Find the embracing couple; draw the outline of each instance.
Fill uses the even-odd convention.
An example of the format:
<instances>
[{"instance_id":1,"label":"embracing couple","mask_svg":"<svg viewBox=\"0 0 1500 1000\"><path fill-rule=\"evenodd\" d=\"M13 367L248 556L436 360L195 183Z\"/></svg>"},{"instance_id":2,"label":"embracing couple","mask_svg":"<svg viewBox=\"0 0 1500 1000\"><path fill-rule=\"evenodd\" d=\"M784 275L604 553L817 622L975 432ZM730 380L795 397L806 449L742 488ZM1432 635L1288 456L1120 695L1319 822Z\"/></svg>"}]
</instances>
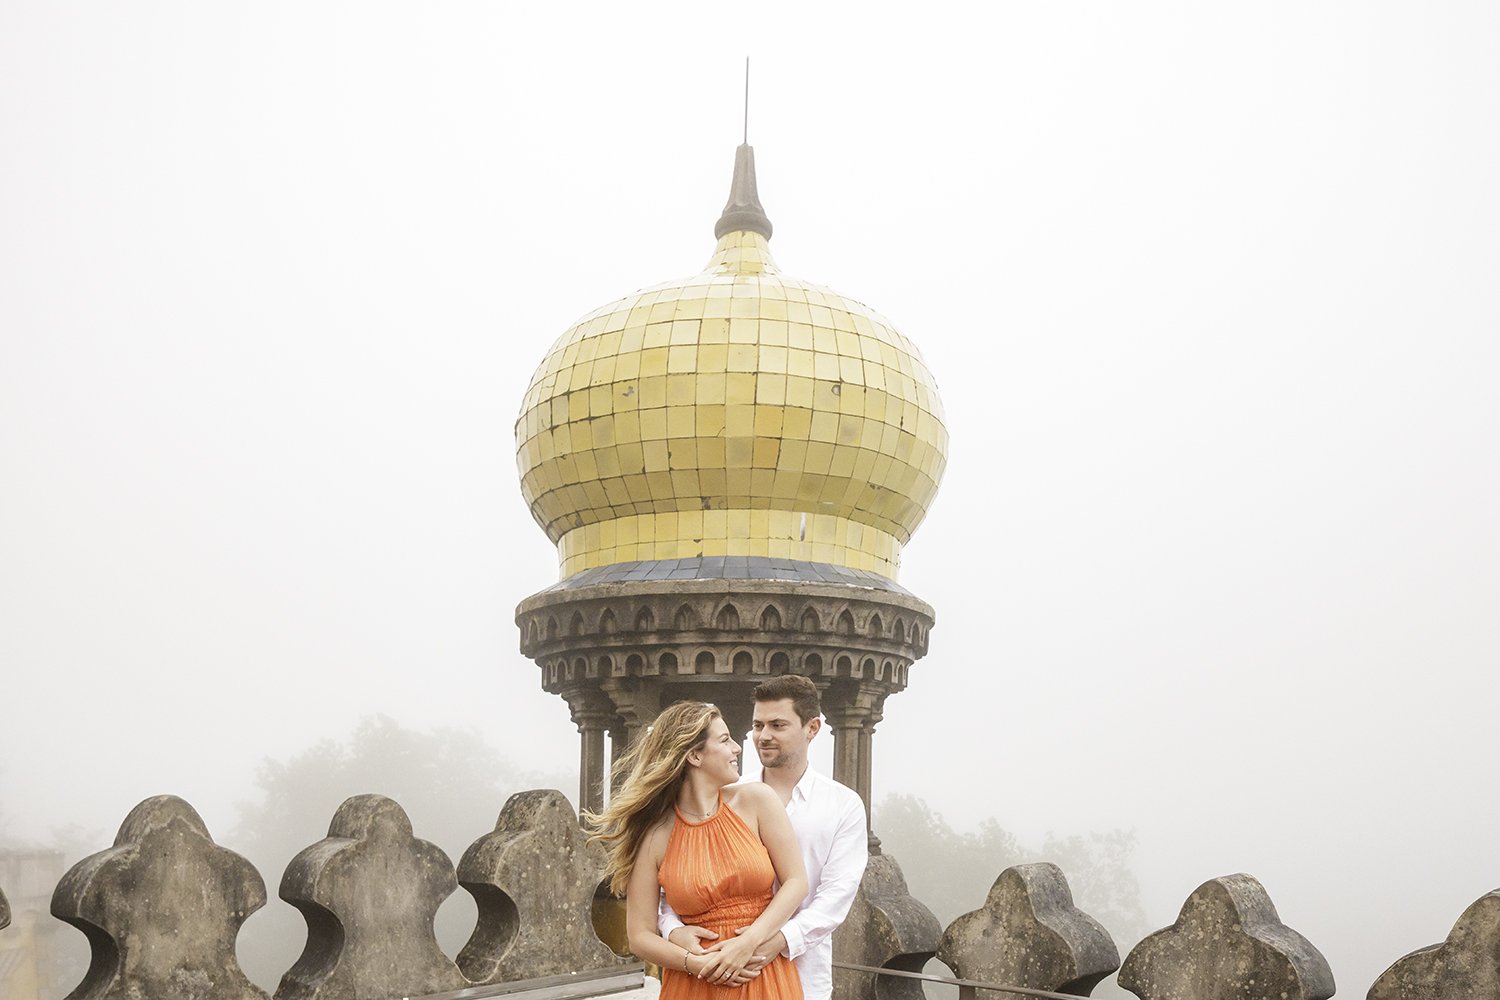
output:
<instances>
[{"instance_id":1,"label":"embracing couple","mask_svg":"<svg viewBox=\"0 0 1500 1000\"><path fill-rule=\"evenodd\" d=\"M809 768L807 750L821 726L818 690L806 677L783 674L755 688L753 743L764 768L760 781L739 779L740 746L714 706L693 701L666 708L615 766L619 787L602 813L590 816L596 839L606 844L611 889L626 894L628 944L637 957L663 967L661 1000L829 1000L832 990L832 935L852 905L868 857L864 805L855 792Z\"/></svg>"}]
</instances>

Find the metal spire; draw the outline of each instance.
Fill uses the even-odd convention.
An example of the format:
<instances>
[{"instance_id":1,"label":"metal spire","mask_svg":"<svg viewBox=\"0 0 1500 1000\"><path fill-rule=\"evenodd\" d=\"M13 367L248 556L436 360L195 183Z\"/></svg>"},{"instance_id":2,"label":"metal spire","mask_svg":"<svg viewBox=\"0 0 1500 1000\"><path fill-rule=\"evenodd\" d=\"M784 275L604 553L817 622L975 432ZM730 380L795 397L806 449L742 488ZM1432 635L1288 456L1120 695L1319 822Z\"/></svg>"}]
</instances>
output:
<instances>
[{"instance_id":1,"label":"metal spire","mask_svg":"<svg viewBox=\"0 0 1500 1000\"><path fill-rule=\"evenodd\" d=\"M748 108L749 60L747 56L746 71L743 143L737 148L734 172L729 199L714 229L716 240L728 233L740 231L754 232L769 240L772 234L772 226L758 198L753 149L748 143Z\"/></svg>"}]
</instances>

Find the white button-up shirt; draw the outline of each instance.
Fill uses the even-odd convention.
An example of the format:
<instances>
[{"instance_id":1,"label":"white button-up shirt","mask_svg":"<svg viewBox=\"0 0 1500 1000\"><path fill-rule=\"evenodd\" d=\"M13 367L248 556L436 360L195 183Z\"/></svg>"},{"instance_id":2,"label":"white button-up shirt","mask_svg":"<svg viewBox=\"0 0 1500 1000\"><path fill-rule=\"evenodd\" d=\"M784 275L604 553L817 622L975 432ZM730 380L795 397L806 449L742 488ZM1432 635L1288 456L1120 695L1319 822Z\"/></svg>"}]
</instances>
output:
<instances>
[{"instance_id":1,"label":"white button-up shirt","mask_svg":"<svg viewBox=\"0 0 1500 1000\"><path fill-rule=\"evenodd\" d=\"M856 792L809 767L793 790L786 808L800 847L809 882L809 893L791 919L781 929L787 941L785 953L796 962L806 1000L830 1000L832 992L832 934L847 916L860 884L869 853L864 805ZM659 927L664 937L683 923L662 899Z\"/></svg>"}]
</instances>

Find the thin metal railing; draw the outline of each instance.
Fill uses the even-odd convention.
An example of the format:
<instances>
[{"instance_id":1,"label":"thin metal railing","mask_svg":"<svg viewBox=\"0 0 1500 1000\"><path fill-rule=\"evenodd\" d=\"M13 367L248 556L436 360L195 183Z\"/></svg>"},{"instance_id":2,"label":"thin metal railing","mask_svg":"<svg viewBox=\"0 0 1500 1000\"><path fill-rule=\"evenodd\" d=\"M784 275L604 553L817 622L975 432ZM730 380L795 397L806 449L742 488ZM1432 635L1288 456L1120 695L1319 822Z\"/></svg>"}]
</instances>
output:
<instances>
[{"instance_id":1,"label":"thin metal railing","mask_svg":"<svg viewBox=\"0 0 1500 1000\"><path fill-rule=\"evenodd\" d=\"M977 1000L977 993L982 990L1052 1000L1080 1000L1077 994L1066 994L1010 985L989 983L905 971L886 968L834 962L833 968L896 977L957 986L960 1000Z\"/></svg>"}]
</instances>

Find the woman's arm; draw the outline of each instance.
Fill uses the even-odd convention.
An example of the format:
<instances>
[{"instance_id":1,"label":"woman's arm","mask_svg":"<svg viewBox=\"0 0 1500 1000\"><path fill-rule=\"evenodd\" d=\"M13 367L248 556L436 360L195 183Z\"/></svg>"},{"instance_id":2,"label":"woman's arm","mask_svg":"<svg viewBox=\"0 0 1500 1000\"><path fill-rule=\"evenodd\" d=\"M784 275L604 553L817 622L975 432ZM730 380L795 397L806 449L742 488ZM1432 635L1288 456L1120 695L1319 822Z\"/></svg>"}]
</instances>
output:
<instances>
[{"instance_id":1,"label":"woman's arm","mask_svg":"<svg viewBox=\"0 0 1500 1000\"><path fill-rule=\"evenodd\" d=\"M706 957L713 962L701 972L701 977L713 982L728 981L741 972L759 947L780 931L806 897L809 885L796 837L780 798L772 789L762 783L748 783L740 787L735 799L736 810L753 814L760 838L767 850L780 885L767 907L754 922L735 937L718 943L709 949Z\"/></svg>"},{"instance_id":2,"label":"woman's arm","mask_svg":"<svg viewBox=\"0 0 1500 1000\"><path fill-rule=\"evenodd\" d=\"M658 910L661 892L658 872L669 830L663 828L651 831L639 847L626 891L627 938L630 949L638 958L665 968L685 970L696 975L701 972L706 961L704 956L691 956L687 950L669 942L661 936L658 925Z\"/></svg>"}]
</instances>

